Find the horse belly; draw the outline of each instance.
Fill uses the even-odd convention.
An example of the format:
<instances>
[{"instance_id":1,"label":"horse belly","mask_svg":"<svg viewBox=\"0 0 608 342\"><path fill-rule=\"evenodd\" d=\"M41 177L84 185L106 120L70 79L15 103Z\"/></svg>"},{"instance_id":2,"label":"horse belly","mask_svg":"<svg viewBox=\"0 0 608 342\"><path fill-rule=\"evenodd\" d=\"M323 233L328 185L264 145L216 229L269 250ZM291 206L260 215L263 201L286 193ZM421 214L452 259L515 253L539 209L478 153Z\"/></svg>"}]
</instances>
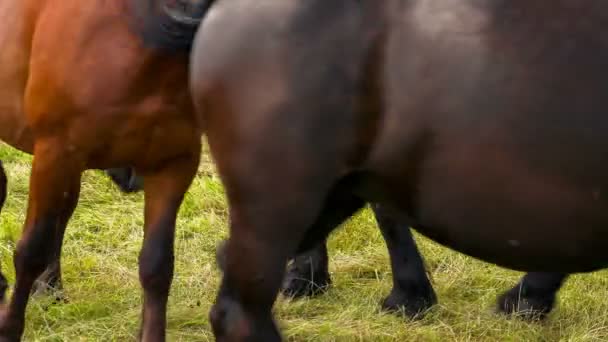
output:
<instances>
[{"instance_id":1,"label":"horse belly","mask_svg":"<svg viewBox=\"0 0 608 342\"><path fill-rule=\"evenodd\" d=\"M420 194L414 199L417 222L420 232L447 246L475 257L507 267L525 271L546 271L583 272L605 267L608 263L608 195L604 186L606 180L590 171L587 179L577 179L561 174L559 170L541 171L516 155L497 149L457 146L429 158L422 168L417 186Z\"/></svg>"}]
</instances>

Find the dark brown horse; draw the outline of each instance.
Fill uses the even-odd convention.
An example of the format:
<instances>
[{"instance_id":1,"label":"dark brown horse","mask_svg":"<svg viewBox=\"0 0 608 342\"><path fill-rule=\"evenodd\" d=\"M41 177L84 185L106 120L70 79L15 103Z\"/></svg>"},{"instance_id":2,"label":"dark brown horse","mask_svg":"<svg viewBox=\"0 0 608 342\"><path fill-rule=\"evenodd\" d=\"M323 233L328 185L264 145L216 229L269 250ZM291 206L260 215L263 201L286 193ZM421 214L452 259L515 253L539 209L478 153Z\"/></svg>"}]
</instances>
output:
<instances>
[{"instance_id":1,"label":"dark brown horse","mask_svg":"<svg viewBox=\"0 0 608 342\"><path fill-rule=\"evenodd\" d=\"M470 0L303 1L235 0L217 2L200 28L192 55L191 86L194 102L204 122L209 143L228 195L232 233L225 249L224 278L210 317L218 341L275 341L281 338L270 312L283 278L285 262L291 255L322 240L332 227L319 225L318 219L352 205L349 201L376 202L396 217L408 217L419 232L447 246L498 265L520 270L554 272L563 276L555 284L554 293L567 273L595 271L608 265L608 201L605 194L608 183L608 115L608 67L608 3L603 1L557 0Z\"/></svg>"},{"instance_id":2,"label":"dark brown horse","mask_svg":"<svg viewBox=\"0 0 608 342\"><path fill-rule=\"evenodd\" d=\"M140 256L140 278L144 292L142 340L164 340L166 303L173 273L173 241L176 216L183 197L195 174L200 156L201 125L194 113L186 82L188 59L187 53L169 53L147 43L140 38L148 30L139 18L161 14L160 9L128 0L95 1L63 0L5 0L0 3L0 39L2 46L0 53L0 139L20 150L34 154L26 222L15 253L16 282L10 303L2 310L0 320L0 340L18 340L23 331L25 309L33 283L50 262L59 258L64 230L78 200L81 175L84 170L97 168L104 169L130 165L144 178L145 202L144 241Z\"/></svg>"}]
</instances>

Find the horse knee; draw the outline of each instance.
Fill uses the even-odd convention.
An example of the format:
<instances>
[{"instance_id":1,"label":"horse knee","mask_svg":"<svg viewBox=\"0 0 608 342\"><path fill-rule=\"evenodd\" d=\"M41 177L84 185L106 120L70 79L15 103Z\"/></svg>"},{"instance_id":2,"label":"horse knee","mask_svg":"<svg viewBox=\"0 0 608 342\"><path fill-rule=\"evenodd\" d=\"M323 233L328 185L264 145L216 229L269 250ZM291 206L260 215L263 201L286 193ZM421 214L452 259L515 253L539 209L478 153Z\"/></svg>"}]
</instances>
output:
<instances>
[{"instance_id":1,"label":"horse knee","mask_svg":"<svg viewBox=\"0 0 608 342\"><path fill-rule=\"evenodd\" d=\"M168 293L170 286L173 273L174 256L171 249L163 248L162 243L160 244L146 244L142 250L139 257L139 273L140 281L144 290L162 294L163 293Z\"/></svg>"}]
</instances>

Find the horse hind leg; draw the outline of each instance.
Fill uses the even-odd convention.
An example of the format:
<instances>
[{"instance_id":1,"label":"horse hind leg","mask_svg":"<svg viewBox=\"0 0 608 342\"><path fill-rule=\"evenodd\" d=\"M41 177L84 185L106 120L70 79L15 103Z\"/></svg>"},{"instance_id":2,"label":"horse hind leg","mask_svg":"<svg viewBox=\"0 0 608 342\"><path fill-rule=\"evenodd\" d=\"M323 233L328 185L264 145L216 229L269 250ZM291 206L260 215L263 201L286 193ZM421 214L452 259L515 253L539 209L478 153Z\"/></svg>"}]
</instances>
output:
<instances>
[{"instance_id":1,"label":"horse hind leg","mask_svg":"<svg viewBox=\"0 0 608 342\"><path fill-rule=\"evenodd\" d=\"M80 182L84 163L59 143L51 139L47 141L38 141L34 150L34 158L30 180L30 186L27 215L22 235L15 251L14 260L16 275L16 280L12 297L9 304L0 312L0 340L19 340L23 332L26 307L29 299L33 284L38 277L49 265L54 257L58 257L59 253L56 249L62 244L55 240L62 236L67 221L77 202L80 189Z\"/></svg>"},{"instance_id":2,"label":"horse hind leg","mask_svg":"<svg viewBox=\"0 0 608 342\"><path fill-rule=\"evenodd\" d=\"M320 165L317 159L300 163L253 163L253 167L227 170L223 175L223 180L227 187L230 205L230 236L220 255L224 274L216 302L210 312L210 321L217 341L280 341L281 337L272 315L272 306L284 280L285 268L288 259L324 240L335 225L319 224L322 214L332 211L325 208L335 204L332 188L333 179L326 174L338 174L332 169L321 168L295 169L290 165ZM251 155L244 150L242 154L234 153L230 156L239 159ZM301 161L303 154L296 151L287 155ZM297 179L276 176L299 174ZM251 182L247 174L260 175ZM280 146L275 145L278 155L286 155L280 151ZM232 182L237 176L242 182ZM263 167L264 172L258 172L258 167ZM357 207L365 204L359 200ZM271 187L278 190L267 191ZM305 153L310 156L316 153Z\"/></svg>"},{"instance_id":3,"label":"horse hind leg","mask_svg":"<svg viewBox=\"0 0 608 342\"><path fill-rule=\"evenodd\" d=\"M437 303L437 298L434 290L428 278L422 257L418 249L409 226L379 205L375 204L372 207L378 224L388 249L393 275L393 287L390 294L382 301L382 307L385 311L402 313L410 317L418 317Z\"/></svg>"},{"instance_id":4,"label":"horse hind leg","mask_svg":"<svg viewBox=\"0 0 608 342\"><path fill-rule=\"evenodd\" d=\"M47 268L34 283L33 290L34 294L46 294L53 293L57 302L66 300L61 292L63 288L61 266L60 256L65 230L59 230L54 241L59 244L53 249L58 253L52 256L51 262ZM109 169L105 171L122 192L129 193L140 191L143 187L143 181L141 177L135 173L134 168L117 168ZM64 212L60 215L61 225L66 225L75 207L76 203L72 203L66 207Z\"/></svg>"},{"instance_id":5,"label":"horse hind leg","mask_svg":"<svg viewBox=\"0 0 608 342\"><path fill-rule=\"evenodd\" d=\"M53 241L54 245L53 252L48 266L35 282L32 288L32 292L35 294L51 294L55 295L55 301L58 302L66 300L62 292L63 288L61 265L61 253L65 230L65 229L58 229L55 233L56 235ZM62 227L66 227L71 216L77 204L78 196L70 196L67 201L65 207L61 210L58 221L58 225Z\"/></svg>"},{"instance_id":6,"label":"horse hind leg","mask_svg":"<svg viewBox=\"0 0 608 342\"><path fill-rule=\"evenodd\" d=\"M33 287L33 292L38 294L55 293L57 302L65 299L59 291L63 289L61 270L60 254L62 247L64 230L59 230L54 241L58 244L54 249L58 254L52 256L52 260L48 267L36 281ZM135 173L134 168L115 168L106 170L107 173L123 193L130 193L140 191L143 187L143 181L141 177ZM71 205L66 207L64 212L60 215L61 224L66 226L76 204L72 203Z\"/></svg>"},{"instance_id":7,"label":"horse hind leg","mask_svg":"<svg viewBox=\"0 0 608 342\"><path fill-rule=\"evenodd\" d=\"M144 293L144 302L142 312L142 320L139 339L143 341L166 341L166 316L167 302L173 276L174 264L174 239L177 214L185 194L195 176L199 161L200 152L198 148L192 155L174 161L160 170L145 175L144 189L145 197L144 239L139 258L139 277Z\"/></svg>"},{"instance_id":8,"label":"horse hind leg","mask_svg":"<svg viewBox=\"0 0 608 342\"><path fill-rule=\"evenodd\" d=\"M325 207L312 228L306 234L298 249L298 254L288 266L286 275L283 284L282 293L286 296L294 298L317 295L325 292L331 284L331 279L328 268L327 235L364 206L364 201L344 191L335 191L328 200Z\"/></svg>"}]
</instances>

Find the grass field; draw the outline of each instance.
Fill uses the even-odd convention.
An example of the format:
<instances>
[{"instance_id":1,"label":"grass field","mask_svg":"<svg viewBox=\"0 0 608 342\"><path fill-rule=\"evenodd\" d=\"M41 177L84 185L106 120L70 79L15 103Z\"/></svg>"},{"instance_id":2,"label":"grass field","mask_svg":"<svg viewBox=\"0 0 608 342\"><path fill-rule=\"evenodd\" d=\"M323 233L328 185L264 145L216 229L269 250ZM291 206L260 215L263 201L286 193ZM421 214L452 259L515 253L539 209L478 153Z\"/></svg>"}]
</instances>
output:
<instances>
[{"instance_id":1,"label":"grass field","mask_svg":"<svg viewBox=\"0 0 608 342\"><path fill-rule=\"evenodd\" d=\"M608 272L574 276L561 292L558 308L544 324L529 324L495 315L492 311L496 295L514 284L520 275L458 254L418 236L417 240L429 266L440 304L420 321L408 321L396 316L380 313L378 302L390 291L391 276L386 249L370 212L366 210L333 235L330 244L330 264L334 285L328 293L314 299L291 301L279 298L275 310L286 339L294 341L608 341ZM52 304L52 297L36 296L28 307L25 341L133 341L138 328L141 296L137 270L137 255L141 244L143 195L122 195L102 172L90 171L84 177L80 202L66 234L63 253L65 293L68 303ZM206 159L181 209L176 240L176 267L168 314L168 335L170 341L213 341L207 315L217 289L219 274L214 258L216 243L227 235L227 211L222 187L210 161ZM9 195L0 219L0 241L2 269L13 284L12 253L22 227L27 197L31 158L0 144L0 159L4 161L9 180Z\"/></svg>"}]
</instances>

